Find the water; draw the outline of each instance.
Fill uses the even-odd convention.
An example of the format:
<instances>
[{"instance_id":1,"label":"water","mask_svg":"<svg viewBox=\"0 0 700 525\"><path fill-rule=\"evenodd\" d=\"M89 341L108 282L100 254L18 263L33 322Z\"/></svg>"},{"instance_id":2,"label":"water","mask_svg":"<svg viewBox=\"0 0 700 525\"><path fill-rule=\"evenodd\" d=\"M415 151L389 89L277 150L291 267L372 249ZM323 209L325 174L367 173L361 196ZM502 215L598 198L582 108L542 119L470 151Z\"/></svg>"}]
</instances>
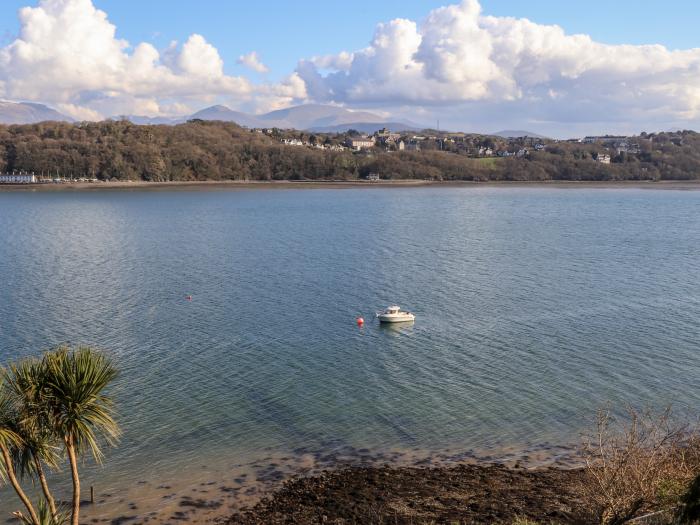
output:
<instances>
[{"instance_id":1,"label":"water","mask_svg":"<svg viewBox=\"0 0 700 525\"><path fill-rule=\"evenodd\" d=\"M86 473L112 489L145 478L173 479L193 468L209 469L223 458L254 458L310 450L330 452L344 448L440 450L569 442L576 439L594 410L604 402L661 405L672 402L681 410L697 410L700 392L700 192L632 189L472 188L429 188L397 189L0 193L0 362L37 352L62 342L89 343L111 351L122 373L113 390L125 436L99 473ZM394 302L417 313L416 325L384 329L373 322L373 312ZM354 322L360 314L368 321L360 330Z\"/></svg>"}]
</instances>

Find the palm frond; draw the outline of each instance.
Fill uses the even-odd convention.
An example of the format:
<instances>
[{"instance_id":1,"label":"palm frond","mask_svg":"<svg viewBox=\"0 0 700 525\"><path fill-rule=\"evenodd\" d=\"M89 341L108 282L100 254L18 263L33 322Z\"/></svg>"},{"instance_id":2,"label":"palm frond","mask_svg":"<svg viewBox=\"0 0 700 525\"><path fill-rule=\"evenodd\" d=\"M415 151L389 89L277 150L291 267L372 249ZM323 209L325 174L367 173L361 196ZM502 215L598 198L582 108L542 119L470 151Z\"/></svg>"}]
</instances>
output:
<instances>
[{"instance_id":1,"label":"palm frond","mask_svg":"<svg viewBox=\"0 0 700 525\"><path fill-rule=\"evenodd\" d=\"M114 418L114 410L112 400L103 392L117 376L117 370L107 356L89 347L80 347L73 349L63 347L46 355L43 361L46 368L46 393L52 422L57 432L65 438L70 438L80 454L90 452L97 462L101 461L103 456L99 443L100 439L104 439L108 445L114 445L120 436L120 430Z\"/></svg>"}]
</instances>

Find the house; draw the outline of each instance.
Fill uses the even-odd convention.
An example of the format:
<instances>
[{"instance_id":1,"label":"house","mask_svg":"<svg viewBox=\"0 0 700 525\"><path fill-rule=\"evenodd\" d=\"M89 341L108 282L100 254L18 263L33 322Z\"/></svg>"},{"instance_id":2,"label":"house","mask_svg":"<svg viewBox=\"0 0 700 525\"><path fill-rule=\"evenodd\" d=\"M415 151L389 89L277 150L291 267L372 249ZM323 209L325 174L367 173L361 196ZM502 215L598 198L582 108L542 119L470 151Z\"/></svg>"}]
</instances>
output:
<instances>
[{"instance_id":1,"label":"house","mask_svg":"<svg viewBox=\"0 0 700 525\"><path fill-rule=\"evenodd\" d=\"M299 139L294 138L290 139L282 139L281 141L283 144L295 146L302 146L305 144Z\"/></svg>"},{"instance_id":2,"label":"house","mask_svg":"<svg viewBox=\"0 0 700 525\"><path fill-rule=\"evenodd\" d=\"M359 151L365 149L373 147L375 143L374 141L374 137L351 137L347 139L346 143L349 148L355 151Z\"/></svg>"},{"instance_id":3,"label":"house","mask_svg":"<svg viewBox=\"0 0 700 525\"><path fill-rule=\"evenodd\" d=\"M388 142L395 142L399 140L401 136L399 133L392 132L386 128L382 128L384 129L377 131L374 135L379 142L384 144Z\"/></svg>"},{"instance_id":4,"label":"house","mask_svg":"<svg viewBox=\"0 0 700 525\"><path fill-rule=\"evenodd\" d=\"M9 184L32 184L37 182L37 177L33 174L21 173L17 174L13 173L14 174L0 174L0 183Z\"/></svg>"},{"instance_id":5,"label":"house","mask_svg":"<svg viewBox=\"0 0 700 525\"><path fill-rule=\"evenodd\" d=\"M609 154L603 154L599 153L596 157L596 161L603 164L610 164L611 160L611 158Z\"/></svg>"},{"instance_id":6,"label":"house","mask_svg":"<svg viewBox=\"0 0 700 525\"><path fill-rule=\"evenodd\" d=\"M405 147L405 144L403 140L399 140L396 144L397 150L400 151L404 151Z\"/></svg>"},{"instance_id":7,"label":"house","mask_svg":"<svg viewBox=\"0 0 700 525\"><path fill-rule=\"evenodd\" d=\"M621 136L605 135L603 136L588 136L584 137L583 142L587 144L600 143L608 144L612 143L616 141L622 141L626 139L626 136Z\"/></svg>"}]
</instances>

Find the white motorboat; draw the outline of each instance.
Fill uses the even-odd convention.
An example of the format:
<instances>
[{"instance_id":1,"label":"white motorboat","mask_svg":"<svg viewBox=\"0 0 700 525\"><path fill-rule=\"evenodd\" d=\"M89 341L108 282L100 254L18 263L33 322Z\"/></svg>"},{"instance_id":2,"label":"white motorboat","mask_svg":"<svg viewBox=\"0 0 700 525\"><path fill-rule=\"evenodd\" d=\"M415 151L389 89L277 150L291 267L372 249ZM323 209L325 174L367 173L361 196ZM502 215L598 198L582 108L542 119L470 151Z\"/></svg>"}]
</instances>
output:
<instances>
[{"instance_id":1,"label":"white motorboat","mask_svg":"<svg viewBox=\"0 0 700 525\"><path fill-rule=\"evenodd\" d=\"M399 306L390 306L382 312L378 312L376 315L380 322L384 323L388 323L411 322L415 320L415 316L412 312L402 311Z\"/></svg>"}]
</instances>

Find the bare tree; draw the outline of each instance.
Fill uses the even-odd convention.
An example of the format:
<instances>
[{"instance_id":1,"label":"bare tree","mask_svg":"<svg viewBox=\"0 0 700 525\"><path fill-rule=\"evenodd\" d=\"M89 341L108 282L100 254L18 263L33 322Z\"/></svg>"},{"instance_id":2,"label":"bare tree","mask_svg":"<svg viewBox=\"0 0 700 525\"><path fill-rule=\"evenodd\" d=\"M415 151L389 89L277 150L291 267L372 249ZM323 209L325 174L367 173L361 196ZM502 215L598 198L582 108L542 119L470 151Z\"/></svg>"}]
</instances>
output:
<instances>
[{"instance_id":1,"label":"bare tree","mask_svg":"<svg viewBox=\"0 0 700 525\"><path fill-rule=\"evenodd\" d=\"M649 410L639 411L629 406L622 415L614 415L608 407L597 412L594 433L584 437L582 449L586 464L587 474L583 489L593 512L601 524L616 525L631 519L653 506L677 505L697 471L700 463L698 438L685 425L676 423L669 408L659 413Z\"/></svg>"}]
</instances>

